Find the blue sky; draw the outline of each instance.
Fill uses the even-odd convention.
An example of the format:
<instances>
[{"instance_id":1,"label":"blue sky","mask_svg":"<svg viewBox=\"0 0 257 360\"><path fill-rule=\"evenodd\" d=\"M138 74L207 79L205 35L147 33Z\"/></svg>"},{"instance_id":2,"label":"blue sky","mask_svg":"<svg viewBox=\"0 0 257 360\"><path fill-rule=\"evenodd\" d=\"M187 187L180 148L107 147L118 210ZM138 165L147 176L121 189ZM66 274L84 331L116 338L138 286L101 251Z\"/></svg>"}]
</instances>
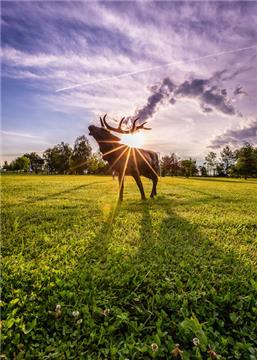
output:
<instances>
[{"instance_id":1,"label":"blue sky","mask_svg":"<svg viewBox=\"0 0 257 360\"><path fill-rule=\"evenodd\" d=\"M257 4L253 2L125 2L53 2L14 2L2 2L1 28L2 32L2 126L3 148L2 159L9 160L28 151L42 152L48 147L64 140L72 144L77 136L88 133L88 124L99 124L99 115L108 114L110 119L140 115L141 121L147 120L153 131L145 133L145 147L163 153L177 152L180 156L189 156L201 160L209 150L218 150L227 143L235 147L246 141L256 144L257 118L256 100L257 90L257 35ZM72 89L73 85L86 83ZM135 74L118 77L131 72ZM64 87L69 89L56 92Z\"/></svg>"}]
</instances>

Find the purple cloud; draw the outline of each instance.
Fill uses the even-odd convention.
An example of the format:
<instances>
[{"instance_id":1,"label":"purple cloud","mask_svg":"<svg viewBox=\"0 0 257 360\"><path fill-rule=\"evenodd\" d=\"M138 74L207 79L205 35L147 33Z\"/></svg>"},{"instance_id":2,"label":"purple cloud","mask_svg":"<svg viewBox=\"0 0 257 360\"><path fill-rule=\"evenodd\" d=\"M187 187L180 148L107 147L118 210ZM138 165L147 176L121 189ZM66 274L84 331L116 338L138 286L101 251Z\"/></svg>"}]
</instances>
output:
<instances>
[{"instance_id":1,"label":"purple cloud","mask_svg":"<svg viewBox=\"0 0 257 360\"><path fill-rule=\"evenodd\" d=\"M209 148L215 149L223 146L227 144L230 144L236 146L241 145L245 142L248 142L256 146L257 142L257 119L254 119L249 123L242 128L240 129L235 129L237 130L230 129L226 131L221 135L217 136L214 140L213 139Z\"/></svg>"},{"instance_id":2,"label":"purple cloud","mask_svg":"<svg viewBox=\"0 0 257 360\"><path fill-rule=\"evenodd\" d=\"M231 99L228 96L228 90L215 85L222 80L222 75L228 71L224 70L214 74L211 78L206 79L196 78L191 80L187 80L177 86L170 78L164 78L160 84L152 86L151 89L152 94L148 97L146 105L141 108L142 109L137 110L135 116L139 117L142 122L152 117L158 109L160 104L169 103L174 105L179 98L183 99L193 99L197 100L201 108L204 113L209 113L215 110L226 115L240 115L240 114L231 103ZM242 93L241 87L235 89L234 93Z\"/></svg>"},{"instance_id":3,"label":"purple cloud","mask_svg":"<svg viewBox=\"0 0 257 360\"><path fill-rule=\"evenodd\" d=\"M235 96L240 95L248 95L248 93L241 89L244 88L242 86L238 86L238 88L237 86L233 93Z\"/></svg>"}]
</instances>

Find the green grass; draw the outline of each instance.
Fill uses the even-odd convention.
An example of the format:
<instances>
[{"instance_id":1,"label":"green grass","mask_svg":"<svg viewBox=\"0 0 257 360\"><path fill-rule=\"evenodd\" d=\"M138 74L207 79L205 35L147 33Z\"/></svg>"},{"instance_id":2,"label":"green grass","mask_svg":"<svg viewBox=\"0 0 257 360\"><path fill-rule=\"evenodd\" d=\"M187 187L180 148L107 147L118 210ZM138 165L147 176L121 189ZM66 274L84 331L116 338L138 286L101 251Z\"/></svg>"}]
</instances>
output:
<instances>
[{"instance_id":1,"label":"green grass","mask_svg":"<svg viewBox=\"0 0 257 360\"><path fill-rule=\"evenodd\" d=\"M183 359L207 359L211 355L207 353L209 343L221 359L257 359L257 308L256 235L257 181L251 180L162 178L159 183L157 199L142 202L133 179L127 178L125 184L124 202L117 207L117 180L113 181L111 177L77 176L15 176L7 175L2 178L3 191L2 224L3 275L2 314L3 322L2 351L6 358L29 359L173 359L172 352L178 342L183 353ZM145 190L150 193L151 183L144 179ZM191 340L197 336L201 344L194 347ZM152 351L151 346L155 342L158 346L158 351ZM57 304L61 305L61 315L55 310ZM72 311L79 311L78 318L72 315Z\"/></svg>"}]
</instances>

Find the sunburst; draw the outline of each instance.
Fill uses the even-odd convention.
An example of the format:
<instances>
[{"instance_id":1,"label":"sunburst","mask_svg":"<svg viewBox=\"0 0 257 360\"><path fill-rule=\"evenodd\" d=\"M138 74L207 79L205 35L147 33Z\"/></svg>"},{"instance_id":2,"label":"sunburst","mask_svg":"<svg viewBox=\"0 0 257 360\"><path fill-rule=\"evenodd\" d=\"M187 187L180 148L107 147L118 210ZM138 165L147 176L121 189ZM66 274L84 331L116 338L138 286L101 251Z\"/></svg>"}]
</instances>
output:
<instances>
[{"instance_id":1,"label":"sunburst","mask_svg":"<svg viewBox=\"0 0 257 360\"><path fill-rule=\"evenodd\" d=\"M116 148L115 148L104 153L103 152L103 156L109 155L110 154L116 151L121 149L122 148L126 146L127 148L127 145L123 144L121 144L121 145Z\"/></svg>"},{"instance_id":2,"label":"sunburst","mask_svg":"<svg viewBox=\"0 0 257 360\"><path fill-rule=\"evenodd\" d=\"M158 178L159 176L159 175L155 170L144 156L140 150L140 149L135 148L135 149L139 154L141 157L149 167L156 175Z\"/></svg>"},{"instance_id":3,"label":"sunburst","mask_svg":"<svg viewBox=\"0 0 257 360\"><path fill-rule=\"evenodd\" d=\"M113 163L110 167L111 170L115 165L121 158L124 154L129 148L127 145L126 147L122 152Z\"/></svg>"},{"instance_id":4,"label":"sunburst","mask_svg":"<svg viewBox=\"0 0 257 360\"><path fill-rule=\"evenodd\" d=\"M143 146L145 138L143 133L137 132L139 133L129 134L123 134L121 135L121 139L122 143L123 143L132 148L135 147L139 148Z\"/></svg>"}]
</instances>

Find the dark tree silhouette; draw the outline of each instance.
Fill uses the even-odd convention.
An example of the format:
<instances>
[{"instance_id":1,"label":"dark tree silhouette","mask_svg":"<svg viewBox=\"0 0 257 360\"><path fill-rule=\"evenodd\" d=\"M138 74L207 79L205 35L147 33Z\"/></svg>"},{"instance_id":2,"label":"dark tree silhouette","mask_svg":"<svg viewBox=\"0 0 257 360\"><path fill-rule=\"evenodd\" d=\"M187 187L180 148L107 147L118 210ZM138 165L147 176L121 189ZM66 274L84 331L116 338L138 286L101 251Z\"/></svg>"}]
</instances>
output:
<instances>
[{"instance_id":1,"label":"dark tree silhouette","mask_svg":"<svg viewBox=\"0 0 257 360\"><path fill-rule=\"evenodd\" d=\"M242 176L246 179L251 176L257 176L257 148L253 148L253 146L248 143L246 143L243 147L236 152L236 157L237 159L235 169L238 174Z\"/></svg>"},{"instance_id":2,"label":"dark tree silhouette","mask_svg":"<svg viewBox=\"0 0 257 360\"><path fill-rule=\"evenodd\" d=\"M196 175L198 174L198 170L196 165L196 161L191 159L182 160L181 162L182 174L187 177Z\"/></svg>"},{"instance_id":3,"label":"dark tree silhouette","mask_svg":"<svg viewBox=\"0 0 257 360\"><path fill-rule=\"evenodd\" d=\"M228 145L226 145L221 152L220 155L224 170L225 174L228 175L230 169L235 162L235 152L232 151Z\"/></svg>"},{"instance_id":4,"label":"dark tree silhouette","mask_svg":"<svg viewBox=\"0 0 257 360\"><path fill-rule=\"evenodd\" d=\"M207 170L205 166L199 166L200 175L204 177L205 176L207 176Z\"/></svg>"},{"instance_id":5,"label":"dark tree silhouette","mask_svg":"<svg viewBox=\"0 0 257 360\"><path fill-rule=\"evenodd\" d=\"M216 163L217 155L217 154L213 152L209 152L205 158L205 163L210 174L215 176Z\"/></svg>"},{"instance_id":6,"label":"dark tree silhouette","mask_svg":"<svg viewBox=\"0 0 257 360\"><path fill-rule=\"evenodd\" d=\"M33 152L24 154L30 161L30 166L31 170L37 173L41 171L43 171L44 161L36 152Z\"/></svg>"},{"instance_id":7,"label":"dark tree silhouette","mask_svg":"<svg viewBox=\"0 0 257 360\"><path fill-rule=\"evenodd\" d=\"M180 174L181 170L179 159L175 153L172 153L172 154L162 157L160 165L161 169L161 175L164 176L168 175L175 176Z\"/></svg>"},{"instance_id":8,"label":"dark tree silhouette","mask_svg":"<svg viewBox=\"0 0 257 360\"><path fill-rule=\"evenodd\" d=\"M88 169L88 162L90 158L92 153L92 149L87 138L86 138L84 134L75 140L74 148L72 152L71 158L70 165L71 172L81 174L85 173L83 172Z\"/></svg>"}]
</instances>

